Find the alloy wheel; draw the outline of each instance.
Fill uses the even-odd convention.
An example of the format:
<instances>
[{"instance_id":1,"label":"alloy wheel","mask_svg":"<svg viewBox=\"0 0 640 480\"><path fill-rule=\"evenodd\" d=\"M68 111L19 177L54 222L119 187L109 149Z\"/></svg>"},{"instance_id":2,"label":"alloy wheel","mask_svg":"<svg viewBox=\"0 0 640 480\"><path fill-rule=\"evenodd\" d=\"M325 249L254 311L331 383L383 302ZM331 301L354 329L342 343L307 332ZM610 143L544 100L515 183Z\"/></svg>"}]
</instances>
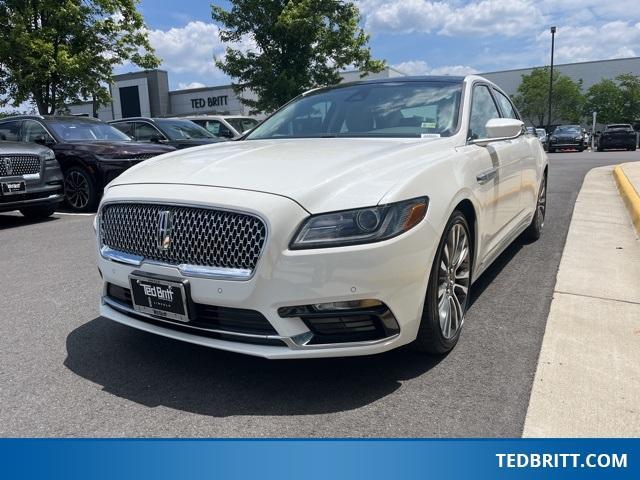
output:
<instances>
[{"instance_id":1,"label":"alloy wheel","mask_svg":"<svg viewBox=\"0 0 640 480\"><path fill-rule=\"evenodd\" d=\"M544 225L546 210L546 177L542 183L539 194L537 204L537 220L539 223L539 229L543 229Z\"/></svg>"},{"instance_id":2,"label":"alloy wheel","mask_svg":"<svg viewBox=\"0 0 640 480\"><path fill-rule=\"evenodd\" d=\"M457 223L452 226L443 247L440 262L438 280L438 310L440 327L443 337L447 339L453 338L463 325L465 311L470 283L470 244L467 232L462 223Z\"/></svg>"},{"instance_id":3,"label":"alloy wheel","mask_svg":"<svg viewBox=\"0 0 640 480\"><path fill-rule=\"evenodd\" d=\"M79 210L84 208L88 205L90 198L90 188L88 179L81 172L73 170L68 174L65 180L65 192L67 200L72 207Z\"/></svg>"}]
</instances>

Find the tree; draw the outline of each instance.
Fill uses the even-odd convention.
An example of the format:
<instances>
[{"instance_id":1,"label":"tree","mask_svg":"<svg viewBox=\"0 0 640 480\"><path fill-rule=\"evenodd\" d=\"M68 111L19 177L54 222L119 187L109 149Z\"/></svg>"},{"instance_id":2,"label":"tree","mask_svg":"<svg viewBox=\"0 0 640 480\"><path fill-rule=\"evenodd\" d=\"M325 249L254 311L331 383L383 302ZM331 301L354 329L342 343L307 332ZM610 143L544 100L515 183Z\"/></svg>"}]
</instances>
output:
<instances>
[{"instance_id":1,"label":"tree","mask_svg":"<svg viewBox=\"0 0 640 480\"><path fill-rule=\"evenodd\" d=\"M619 122L623 102L622 91L616 82L610 79L604 79L589 88L586 94L584 112L585 116L590 116L595 111L597 115L598 122L605 124Z\"/></svg>"},{"instance_id":2,"label":"tree","mask_svg":"<svg viewBox=\"0 0 640 480\"><path fill-rule=\"evenodd\" d=\"M616 77L621 93L622 100L620 114L620 119L614 121L616 122L633 123L640 119L640 77L629 73Z\"/></svg>"},{"instance_id":3,"label":"tree","mask_svg":"<svg viewBox=\"0 0 640 480\"><path fill-rule=\"evenodd\" d=\"M514 102L524 117L536 126L545 126L548 114L549 85L550 73L548 67L534 69L529 75L522 75L522 81L514 98ZM576 82L556 71L553 80L553 90L551 118L548 124L554 124L561 121L576 123L580 121L582 115L584 99L582 92L582 80Z\"/></svg>"},{"instance_id":4,"label":"tree","mask_svg":"<svg viewBox=\"0 0 640 480\"><path fill-rule=\"evenodd\" d=\"M114 66L128 61L142 68L155 68L160 64L150 45L142 16L136 9L139 0L0 0L0 29L3 33L0 39L0 105L11 103L16 106L27 100L34 101L40 114L53 114L68 103L95 96L97 102L103 104L109 102L109 95L106 85L110 83Z\"/></svg>"},{"instance_id":5,"label":"tree","mask_svg":"<svg viewBox=\"0 0 640 480\"><path fill-rule=\"evenodd\" d=\"M227 47L225 57L216 59L216 65L235 80L233 86L241 101L255 112L268 112L276 109L305 90L318 86L336 84L342 79L338 72L348 66L368 72L378 72L384 68L384 61L373 60L368 45L369 38L359 26L359 11L353 3L336 0L231 0L231 11L213 5L212 18L221 25L220 38L224 41L240 46L248 42L254 44L255 48L245 49ZM243 93L248 89L255 93L257 98L244 98Z\"/></svg>"}]
</instances>

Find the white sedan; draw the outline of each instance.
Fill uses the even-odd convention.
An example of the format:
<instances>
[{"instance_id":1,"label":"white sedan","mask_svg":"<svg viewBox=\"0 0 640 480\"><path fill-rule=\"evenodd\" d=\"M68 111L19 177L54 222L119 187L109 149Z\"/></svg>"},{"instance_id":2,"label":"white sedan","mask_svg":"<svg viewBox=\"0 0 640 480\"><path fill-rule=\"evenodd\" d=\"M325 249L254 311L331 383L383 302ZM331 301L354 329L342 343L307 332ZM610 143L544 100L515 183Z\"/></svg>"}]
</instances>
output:
<instances>
[{"instance_id":1,"label":"white sedan","mask_svg":"<svg viewBox=\"0 0 640 480\"><path fill-rule=\"evenodd\" d=\"M513 104L499 88L482 77L412 77L357 82L309 91L287 104L240 141L203 146L156 157L126 171L107 187L96 218L99 268L104 281L100 315L117 322L160 335L215 348L271 358L304 358L375 354L408 344L430 354L442 354L452 349L460 337L474 281L521 233L537 240L543 229L546 205L547 158L538 139L527 133Z\"/></svg>"}]
</instances>

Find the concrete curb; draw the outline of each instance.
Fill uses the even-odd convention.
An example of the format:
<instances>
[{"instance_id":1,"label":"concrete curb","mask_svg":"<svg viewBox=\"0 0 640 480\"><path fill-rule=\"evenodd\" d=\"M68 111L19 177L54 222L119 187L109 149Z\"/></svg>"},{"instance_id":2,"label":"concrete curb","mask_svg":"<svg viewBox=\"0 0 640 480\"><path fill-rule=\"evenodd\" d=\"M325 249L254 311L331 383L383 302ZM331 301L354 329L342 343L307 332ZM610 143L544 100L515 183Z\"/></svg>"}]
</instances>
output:
<instances>
[{"instance_id":1,"label":"concrete curb","mask_svg":"<svg viewBox=\"0 0 640 480\"><path fill-rule=\"evenodd\" d=\"M613 171L613 175L615 179L621 195L631 215L632 221L636 229L640 234L640 195L636 190L624 171L623 166L626 164L622 164L615 167Z\"/></svg>"}]
</instances>

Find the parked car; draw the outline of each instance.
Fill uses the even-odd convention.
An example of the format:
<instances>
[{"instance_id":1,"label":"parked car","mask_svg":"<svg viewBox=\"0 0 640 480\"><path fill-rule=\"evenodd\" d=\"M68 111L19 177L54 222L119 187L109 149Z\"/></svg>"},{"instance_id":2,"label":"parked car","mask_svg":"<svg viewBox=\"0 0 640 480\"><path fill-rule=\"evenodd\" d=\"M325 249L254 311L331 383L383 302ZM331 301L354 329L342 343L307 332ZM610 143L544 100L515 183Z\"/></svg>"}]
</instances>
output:
<instances>
[{"instance_id":1,"label":"parked car","mask_svg":"<svg viewBox=\"0 0 640 480\"><path fill-rule=\"evenodd\" d=\"M307 92L288 103L239 141L173 153L124 173L107 188L96 219L98 265L105 282L100 310L102 316L145 331L210 347L272 358L330 357L380 353L412 342L422 351L439 355L452 349L460 336L473 283L520 233L536 240L542 233L546 209L547 158L538 139L524 133L524 125L510 99L494 84L480 76L450 77L408 77L353 82Z\"/></svg>"},{"instance_id":2,"label":"parked car","mask_svg":"<svg viewBox=\"0 0 640 480\"><path fill-rule=\"evenodd\" d=\"M573 149L582 152L586 147L584 135L582 127L578 125L560 125L555 128L548 141L548 152L552 153L559 149Z\"/></svg>"},{"instance_id":3,"label":"parked car","mask_svg":"<svg viewBox=\"0 0 640 480\"><path fill-rule=\"evenodd\" d=\"M28 144L17 142L0 141L0 212L19 210L25 217L39 219L51 216L64 198L63 189L63 178L61 170L54 153L51 149L35 144ZM0 127L0 140L3 135L2 125Z\"/></svg>"},{"instance_id":4,"label":"parked car","mask_svg":"<svg viewBox=\"0 0 640 480\"><path fill-rule=\"evenodd\" d=\"M0 138L4 137L8 140L39 143L52 149L63 171L66 202L72 210L80 212L93 211L97 206L105 185L130 167L144 160L176 149L168 146L132 142L130 138L111 126L99 120L88 117L38 116L29 116L11 117L0 121Z\"/></svg>"},{"instance_id":5,"label":"parked car","mask_svg":"<svg viewBox=\"0 0 640 480\"><path fill-rule=\"evenodd\" d=\"M600 153L607 149L625 149L631 151L635 151L636 149L637 139L636 132L630 124L611 124L606 126L604 131L597 137L597 149Z\"/></svg>"},{"instance_id":6,"label":"parked car","mask_svg":"<svg viewBox=\"0 0 640 480\"><path fill-rule=\"evenodd\" d=\"M547 149L548 138L546 130L542 128L535 128L535 133L538 138L542 144L545 150Z\"/></svg>"},{"instance_id":7,"label":"parked car","mask_svg":"<svg viewBox=\"0 0 640 480\"><path fill-rule=\"evenodd\" d=\"M222 139L216 137L203 128L188 120L183 119L161 118L153 118L137 117L111 121L109 123L124 133L137 141L163 144L172 146L178 149L188 148L222 141Z\"/></svg>"},{"instance_id":8,"label":"parked car","mask_svg":"<svg viewBox=\"0 0 640 480\"><path fill-rule=\"evenodd\" d=\"M202 115L196 116L182 117L199 125L207 130L215 136L225 139L236 139L240 137L246 132L252 129L259 124L258 120L252 117L224 115Z\"/></svg>"}]
</instances>

